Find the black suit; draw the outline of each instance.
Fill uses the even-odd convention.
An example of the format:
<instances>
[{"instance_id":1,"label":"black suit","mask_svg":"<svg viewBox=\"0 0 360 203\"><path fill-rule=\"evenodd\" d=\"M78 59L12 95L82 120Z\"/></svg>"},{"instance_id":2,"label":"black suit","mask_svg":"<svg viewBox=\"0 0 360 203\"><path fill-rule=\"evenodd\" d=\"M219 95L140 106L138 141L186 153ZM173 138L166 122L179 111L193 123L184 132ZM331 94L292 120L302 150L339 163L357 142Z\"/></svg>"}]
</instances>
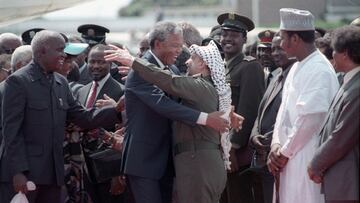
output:
<instances>
[{"instance_id":1,"label":"black suit","mask_svg":"<svg viewBox=\"0 0 360 203\"><path fill-rule=\"evenodd\" d=\"M173 167L171 150L172 146L172 138L171 120L176 120L185 122L194 126L200 113L175 102L166 96L162 90L142 79L137 72L130 71L126 81L125 96L126 113L128 118L124 143L122 166L123 171L128 177L136 201L141 202L153 203L171 202L172 194ZM155 59L151 53L147 52L144 56L149 62L158 65Z\"/></svg>"},{"instance_id":2,"label":"black suit","mask_svg":"<svg viewBox=\"0 0 360 203\"><path fill-rule=\"evenodd\" d=\"M34 182L38 185L43 185L51 187L56 186L60 186L64 184L64 168L63 145L65 130L65 122L70 121L85 129L89 128L98 127L105 124L118 122L117 113L113 108L106 108L99 110L94 109L87 111L73 97L66 78L57 73L44 74L42 68L37 64L32 62L13 74L6 80L2 104L4 141L0 148L1 159L0 162L0 177L2 181L11 182L14 175L20 173L24 173L28 179Z\"/></svg>"},{"instance_id":3,"label":"black suit","mask_svg":"<svg viewBox=\"0 0 360 203\"><path fill-rule=\"evenodd\" d=\"M277 113L281 104L282 98L282 89L287 75L291 67L288 67L285 71L281 72L274 77L271 81L261 101L259 106L258 115L255 121L249 141L250 146L253 146L252 140L254 136L261 135L265 136L265 140L262 140L264 145L268 145L268 150L264 151L255 151L253 156L252 163L252 169L260 169L255 171L260 175L261 187L254 187L254 193L259 196L263 197L263 201L266 203L272 203L274 178L268 170L266 164L267 156L270 150L270 146L272 138L273 131L276 119ZM258 190L262 187L262 191Z\"/></svg>"}]
</instances>

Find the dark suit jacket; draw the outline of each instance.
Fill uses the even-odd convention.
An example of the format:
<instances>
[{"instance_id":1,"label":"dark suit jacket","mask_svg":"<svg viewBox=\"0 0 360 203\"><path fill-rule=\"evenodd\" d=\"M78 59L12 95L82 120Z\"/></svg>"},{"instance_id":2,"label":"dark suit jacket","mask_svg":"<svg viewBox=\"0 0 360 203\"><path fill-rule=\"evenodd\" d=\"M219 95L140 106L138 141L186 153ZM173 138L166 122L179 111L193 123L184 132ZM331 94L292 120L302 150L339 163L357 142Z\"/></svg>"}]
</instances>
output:
<instances>
[{"instance_id":1,"label":"dark suit jacket","mask_svg":"<svg viewBox=\"0 0 360 203\"><path fill-rule=\"evenodd\" d=\"M271 81L264 94L259 106L257 118L256 118L252 132L250 136L249 143L253 147L252 138L257 135L265 135L266 139L263 144L269 146L268 150L264 153L265 152L255 153L252 161L258 161L259 166L266 166L266 160L267 154L270 150L270 146L275 122L278 111L281 104L282 98L282 89L287 75L290 69L290 67L284 71L280 71ZM260 155L261 153L264 159L257 158L254 156ZM278 82L280 75L282 78L281 82Z\"/></svg>"},{"instance_id":2,"label":"dark suit jacket","mask_svg":"<svg viewBox=\"0 0 360 203\"><path fill-rule=\"evenodd\" d=\"M246 149L248 145L248 141L257 115L259 104L263 96L265 89L264 76L264 72L259 62L254 58L250 56L245 56L242 54L238 54L227 66L226 70L226 74L231 86L232 94L232 103L235 107L235 112L239 114L245 118L243 123L242 128L239 132L233 134L231 141L242 149ZM251 155L244 157L242 162L245 164L249 164Z\"/></svg>"},{"instance_id":3,"label":"dark suit jacket","mask_svg":"<svg viewBox=\"0 0 360 203\"><path fill-rule=\"evenodd\" d=\"M96 100L101 99L103 99L103 95L106 94L111 98L115 100L117 102L124 93L123 89L124 89L122 85L110 76L104 84L99 93L97 96ZM82 87L78 90L77 98L80 103L84 106L86 106L86 102L89 95L90 89L91 91L92 82L91 82L86 85ZM105 125L107 126L103 126L106 130L114 129L114 125Z\"/></svg>"},{"instance_id":4,"label":"dark suit jacket","mask_svg":"<svg viewBox=\"0 0 360 203\"><path fill-rule=\"evenodd\" d=\"M171 124L171 120L176 120L188 123L194 126L200 113L182 105L172 100L164 94L162 90L144 80L136 72L131 71L127 78L125 87L125 101L127 118L128 118L124 143L123 158L122 167L125 174L154 179L159 179L163 176L171 154L171 139L172 133ZM148 51L144 56L149 62L157 65L155 58Z\"/></svg>"},{"instance_id":5,"label":"dark suit jacket","mask_svg":"<svg viewBox=\"0 0 360 203\"><path fill-rule=\"evenodd\" d=\"M4 86L5 82L4 81L0 83L0 145L1 147L2 139L3 139L2 132L2 115L1 110L3 94L4 90Z\"/></svg>"},{"instance_id":6,"label":"dark suit jacket","mask_svg":"<svg viewBox=\"0 0 360 203\"><path fill-rule=\"evenodd\" d=\"M78 83L81 84L85 85L92 81L93 79L93 78L89 70L88 65L87 63L83 65L86 66L81 70L80 75L80 79L79 77Z\"/></svg>"},{"instance_id":7,"label":"dark suit jacket","mask_svg":"<svg viewBox=\"0 0 360 203\"><path fill-rule=\"evenodd\" d=\"M317 173L322 173L324 174L322 186L326 201L333 200L359 200L359 122L360 118L359 114L360 110L360 71L346 84L341 86L331 105L324 125L320 134L320 145L310 163L310 167Z\"/></svg>"},{"instance_id":8,"label":"dark suit jacket","mask_svg":"<svg viewBox=\"0 0 360 203\"><path fill-rule=\"evenodd\" d=\"M50 80L47 78L38 64L32 62L14 73L6 80L5 85L2 107L3 117L3 130L4 140L0 148L1 159L0 162L0 178L4 181L11 181L13 176L18 173L22 172L31 180L38 184L43 184L62 185L64 181L64 168L63 145L65 130L65 125L66 119L85 129L89 128L98 127L105 124L118 122L117 117L117 112L112 108L106 108L99 110L93 109L89 111L85 110L73 97L66 78L57 73L50 74Z\"/></svg>"}]
</instances>

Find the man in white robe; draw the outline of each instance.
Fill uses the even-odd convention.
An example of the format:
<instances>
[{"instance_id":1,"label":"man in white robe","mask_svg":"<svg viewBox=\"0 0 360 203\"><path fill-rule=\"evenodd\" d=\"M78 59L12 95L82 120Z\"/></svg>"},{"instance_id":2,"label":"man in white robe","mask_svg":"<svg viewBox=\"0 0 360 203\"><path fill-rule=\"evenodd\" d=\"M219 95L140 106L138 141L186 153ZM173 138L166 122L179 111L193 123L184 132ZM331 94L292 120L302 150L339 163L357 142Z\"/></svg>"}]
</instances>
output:
<instances>
[{"instance_id":1,"label":"man in white robe","mask_svg":"<svg viewBox=\"0 0 360 203\"><path fill-rule=\"evenodd\" d=\"M307 174L307 165L313 156L319 141L319 132L331 102L339 87L338 81L334 70L329 61L315 48L314 41L314 16L308 11L284 8L280 10L281 23L280 26L281 46L287 53L290 56L296 57L298 61L293 66L289 73L284 85L282 101L276 120L268 163L269 170L278 178L277 197L281 203L320 203L324 202L323 196L320 192L320 186L311 181Z\"/></svg>"}]
</instances>

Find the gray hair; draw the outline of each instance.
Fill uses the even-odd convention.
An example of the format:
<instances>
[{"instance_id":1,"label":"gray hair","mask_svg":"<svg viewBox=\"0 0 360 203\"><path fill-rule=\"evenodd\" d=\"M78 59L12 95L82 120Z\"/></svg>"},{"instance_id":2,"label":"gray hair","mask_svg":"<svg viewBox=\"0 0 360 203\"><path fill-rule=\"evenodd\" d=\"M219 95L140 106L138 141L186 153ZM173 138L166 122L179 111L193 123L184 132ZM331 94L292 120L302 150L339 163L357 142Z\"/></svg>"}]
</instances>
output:
<instances>
[{"instance_id":1,"label":"gray hair","mask_svg":"<svg viewBox=\"0 0 360 203\"><path fill-rule=\"evenodd\" d=\"M28 63L32 58L32 49L30 45L23 45L17 48L16 48L11 57L11 68L13 72L15 72L17 67L15 66L19 63L21 63L25 65L25 63Z\"/></svg>"},{"instance_id":2,"label":"gray hair","mask_svg":"<svg viewBox=\"0 0 360 203\"><path fill-rule=\"evenodd\" d=\"M46 48L48 47L47 44L51 38L57 38L64 39L62 35L59 33L53 31L47 30L43 30L41 31L36 33L33 39L32 40L31 45L33 53L33 57L35 60L38 56L38 55L42 48L46 47Z\"/></svg>"},{"instance_id":3,"label":"gray hair","mask_svg":"<svg viewBox=\"0 0 360 203\"><path fill-rule=\"evenodd\" d=\"M165 41L169 34L178 34L182 36L183 34L182 28L178 25L174 23L170 22L160 22L156 24L155 24L154 28L150 31L149 36L150 47L153 48L154 48L155 42L155 40L164 41Z\"/></svg>"},{"instance_id":4,"label":"gray hair","mask_svg":"<svg viewBox=\"0 0 360 203\"><path fill-rule=\"evenodd\" d=\"M14 40L18 40L21 44L21 38L15 34L13 33L3 33L1 34L0 35L0 44L5 40L11 39Z\"/></svg>"}]
</instances>

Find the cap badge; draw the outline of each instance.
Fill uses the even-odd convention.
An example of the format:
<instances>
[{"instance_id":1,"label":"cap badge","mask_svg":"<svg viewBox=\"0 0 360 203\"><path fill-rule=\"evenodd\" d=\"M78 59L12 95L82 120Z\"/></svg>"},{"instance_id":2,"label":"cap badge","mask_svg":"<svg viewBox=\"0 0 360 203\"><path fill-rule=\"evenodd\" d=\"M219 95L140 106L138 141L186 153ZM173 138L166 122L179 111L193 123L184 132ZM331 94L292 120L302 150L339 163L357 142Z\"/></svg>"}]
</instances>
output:
<instances>
[{"instance_id":1,"label":"cap badge","mask_svg":"<svg viewBox=\"0 0 360 203\"><path fill-rule=\"evenodd\" d=\"M228 18L231 20L235 20L235 14L233 13L229 13Z\"/></svg>"},{"instance_id":2,"label":"cap badge","mask_svg":"<svg viewBox=\"0 0 360 203\"><path fill-rule=\"evenodd\" d=\"M88 29L87 31L87 35L90 36L95 36L95 32L94 29Z\"/></svg>"},{"instance_id":3,"label":"cap badge","mask_svg":"<svg viewBox=\"0 0 360 203\"><path fill-rule=\"evenodd\" d=\"M29 35L31 39L35 36L36 32L35 31L31 31L30 30Z\"/></svg>"},{"instance_id":4,"label":"cap badge","mask_svg":"<svg viewBox=\"0 0 360 203\"><path fill-rule=\"evenodd\" d=\"M270 37L270 35L271 35L269 31L267 31L263 34L265 34L265 37Z\"/></svg>"}]
</instances>

